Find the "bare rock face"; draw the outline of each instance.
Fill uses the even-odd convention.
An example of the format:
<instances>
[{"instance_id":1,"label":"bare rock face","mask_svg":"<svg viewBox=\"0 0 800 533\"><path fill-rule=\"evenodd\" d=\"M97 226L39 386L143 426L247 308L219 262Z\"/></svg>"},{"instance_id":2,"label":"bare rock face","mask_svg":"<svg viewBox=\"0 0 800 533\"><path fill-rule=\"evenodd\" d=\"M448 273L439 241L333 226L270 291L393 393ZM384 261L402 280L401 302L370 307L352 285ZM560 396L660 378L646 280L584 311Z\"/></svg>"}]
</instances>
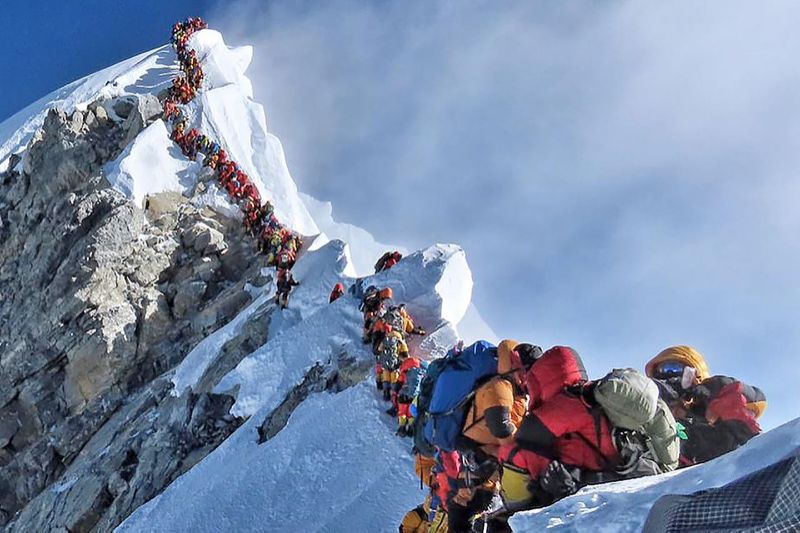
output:
<instances>
[{"instance_id":1,"label":"bare rock face","mask_svg":"<svg viewBox=\"0 0 800 533\"><path fill-rule=\"evenodd\" d=\"M167 194L151 197L144 212L108 186L101 169L161 112L158 100L149 95L95 103L69 115L53 109L28 146L19 172L11 168L0 174L0 526L13 531L47 531L59 526L69 531L109 530L211 450L242 422L228 414L233 399L224 395L184 393L176 397L163 374L175 366L201 339L226 323L252 300L244 285L258 275L258 260L238 223L206 210L198 211L179 196Z\"/></svg>"}]
</instances>

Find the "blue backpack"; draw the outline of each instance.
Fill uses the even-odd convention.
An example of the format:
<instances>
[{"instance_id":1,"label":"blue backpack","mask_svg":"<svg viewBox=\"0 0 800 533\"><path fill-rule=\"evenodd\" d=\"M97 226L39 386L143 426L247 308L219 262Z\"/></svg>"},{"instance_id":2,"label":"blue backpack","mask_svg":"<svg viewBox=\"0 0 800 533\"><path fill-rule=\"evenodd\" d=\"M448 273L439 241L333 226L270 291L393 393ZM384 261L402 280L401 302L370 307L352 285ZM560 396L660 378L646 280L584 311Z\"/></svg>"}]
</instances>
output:
<instances>
[{"instance_id":1,"label":"blue backpack","mask_svg":"<svg viewBox=\"0 0 800 533\"><path fill-rule=\"evenodd\" d=\"M497 374L497 351L495 346L486 341L479 341L458 352L451 350L445 357L446 361L435 382L423 430L426 441L444 451L455 451L459 435L461 434L467 408L479 385L489 377Z\"/></svg>"},{"instance_id":2,"label":"blue backpack","mask_svg":"<svg viewBox=\"0 0 800 533\"><path fill-rule=\"evenodd\" d=\"M419 453L428 457L432 457L437 451L425 437L424 432L424 428L429 416L429 409L435 383L440 373L446 367L448 360L448 356L439 358L435 359L429 363L426 373L420 384L416 400L412 405L412 410L414 418L414 446ZM455 353L452 349L448 354Z\"/></svg>"}]
</instances>

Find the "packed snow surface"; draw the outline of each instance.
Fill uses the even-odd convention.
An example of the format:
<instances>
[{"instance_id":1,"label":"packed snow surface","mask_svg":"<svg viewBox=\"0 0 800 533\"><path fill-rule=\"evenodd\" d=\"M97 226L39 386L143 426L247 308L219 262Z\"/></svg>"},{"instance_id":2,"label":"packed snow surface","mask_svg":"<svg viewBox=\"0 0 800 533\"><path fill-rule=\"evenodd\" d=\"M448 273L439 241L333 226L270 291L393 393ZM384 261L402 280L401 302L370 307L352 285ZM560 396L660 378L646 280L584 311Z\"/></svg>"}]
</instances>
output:
<instances>
[{"instance_id":1,"label":"packed snow surface","mask_svg":"<svg viewBox=\"0 0 800 533\"><path fill-rule=\"evenodd\" d=\"M143 131L129 144L118 158L106 167L106 176L112 186L133 200L137 206L142 207L146 196L165 191L183 192L191 190L196 182L196 176L201 169L201 165L182 156L180 150L169 137L169 132L164 122L159 119Z\"/></svg>"},{"instance_id":2,"label":"packed snow surface","mask_svg":"<svg viewBox=\"0 0 800 533\"><path fill-rule=\"evenodd\" d=\"M663 475L590 487L545 509L518 514L509 521L515 531L541 531L546 529L568 532L598 532L619 533L640 531L655 500L666 494L687 494L724 485L800 451L800 417L762 435L755 437L740 449L704 464Z\"/></svg>"},{"instance_id":3,"label":"packed snow surface","mask_svg":"<svg viewBox=\"0 0 800 533\"><path fill-rule=\"evenodd\" d=\"M394 436L389 417L381 414L386 405L378 398L372 386L365 382L337 394L322 393L308 397L293 414L286 428L261 446L256 443L256 427L260 420L253 418L197 466L172 484L164 494L141 507L117 528L117 532L280 532L299 531L308 532L397 532L398 514L419 504L424 496L415 477L408 441Z\"/></svg>"}]
</instances>

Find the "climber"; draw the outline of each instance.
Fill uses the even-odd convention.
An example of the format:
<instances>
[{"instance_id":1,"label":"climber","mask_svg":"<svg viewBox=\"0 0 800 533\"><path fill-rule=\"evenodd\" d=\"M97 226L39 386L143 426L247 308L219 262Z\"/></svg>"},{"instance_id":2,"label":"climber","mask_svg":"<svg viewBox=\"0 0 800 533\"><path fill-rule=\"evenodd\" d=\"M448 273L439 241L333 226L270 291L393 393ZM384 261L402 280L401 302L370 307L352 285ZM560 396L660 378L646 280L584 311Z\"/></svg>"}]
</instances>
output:
<instances>
[{"instance_id":1,"label":"climber","mask_svg":"<svg viewBox=\"0 0 800 533\"><path fill-rule=\"evenodd\" d=\"M290 269L294 266L296 258L296 254L290 250L284 247L280 249L276 257L276 266L280 269Z\"/></svg>"},{"instance_id":2,"label":"climber","mask_svg":"<svg viewBox=\"0 0 800 533\"><path fill-rule=\"evenodd\" d=\"M175 142L179 144L181 143L183 138L186 125L186 120L181 120L175 124L171 133L170 138Z\"/></svg>"},{"instance_id":3,"label":"climber","mask_svg":"<svg viewBox=\"0 0 800 533\"><path fill-rule=\"evenodd\" d=\"M246 174L239 168L232 177L226 184L225 187L226 191L230 197L234 199L238 199L241 193L241 189L243 185L249 181Z\"/></svg>"},{"instance_id":4,"label":"climber","mask_svg":"<svg viewBox=\"0 0 800 533\"><path fill-rule=\"evenodd\" d=\"M256 229L260 226L261 218L261 209L257 202L251 197L246 197L242 205L242 210L244 214L243 223L244 226L251 235L255 235Z\"/></svg>"},{"instance_id":5,"label":"climber","mask_svg":"<svg viewBox=\"0 0 800 533\"><path fill-rule=\"evenodd\" d=\"M618 460L611 433L611 423L601 410L592 408L595 403L583 364L576 351L568 347L558 346L546 351L531 368L526 377L529 400L529 410L514 437L514 441L501 447L499 457L502 464L501 482L506 506L511 510L517 505L535 507L547 505L577 489L577 481L569 474L562 473L561 468L575 467L584 471L601 471ZM557 475L543 476L549 466Z\"/></svg>"},{"instance_id":6,"label":"climber","mask_svg":"<svg viewBox=\"0 0 800 533\"><path fill-rule=\"evenodd\" d=\"M403 302L399 306L400 312L403 318L404 322L404 331L405 333L423 336L427 334L425 329L419 326L416 326L413 320L407 311L406 306Z\"/></svg>"},{"instance_id":7,"label":"climber","mask_svg":"<svg viewBox=\"0 0 800 533\"><path fill-rule=\"evenodd\" d=\"M486 510L493 498L498 487L499 465L497 458L501 445L511 442L525 414L527 406L526 374L542 355L542 349L527 343L521 344L511 340L504 340L497 346L497 375L477 387L471 406L467 409L461 435L457 443L462 459L462 467L459 475L457 497L450 505L449 516L449 527L455 531L468 530L470 520L476 515ZM504 517L487 518L487 528L492 531L509 531Z\"/></svg>"},{"instance_id":8,"label":"climber","mask_svg":"<svg viewBox=\"0 0 800 533\"><path fill-rule=\"evenodd\" d=\"M393 330L397 331L404 335L409 332L405 329L407 324L402 315L398 306L392 306L387 309L385 309L374 316L367 334L372 344L373 352L377 354L382 341L388 331Z\"/></svg>"},{"instance_id":9,"label":"climber","mask_svg":"<svg viewBox=\"0 0 800 533\"><path fill-rule=\"evenodd\" d=\"M190 159L195 160L197 153L197 141L200 134L196 128L192 128L184 135L179 143L182 149L183 154Z\"/></svg>"},{"instance_id":10,"label":"climber","mask_svg":"<svg viewBox=\"0 0 800 533\"><path fill-rule=\"evenodd\" d=\"M421 335L425 335L426 331L422 328L416 326L407 311L404 302L398 305L389 307L373 324L371 331L372 342L374 347L380 342L385 323L391 325L393 329L401 332L405 335L410 334Z\"/></svg>"},{"instance_id":11,"label":"climber","mask_svg":"<svg viewBox=\"0 0 800 533\"><path fill-rule=\"evenodd\" d=\"M276 264L280 250L281 242L281 237L278 231L272 230L270 234L269 233L269 238L266 244L267 256L267 261L270 266Z\"/></svg>"},{"instance_id":12,"label":"climber","mask_svg":"<svg viewBox=\"0 0 800 533\"><path fill-rule=\"evenodd\" d=\"M220 163L218 172L219 182L220 187L227 188L228 184L231 180L236 172L237 166L235 162L229 161L226 163Z\"/></svg>"},{"instance_id":13,"label":"climber","mask_svg":"<svg viewBox=\"0 0 800 533\"><path fill-rule=\"evenodd\" d=\"M400 436L411 436L413 433L413 418L411 414L411 404L418 393L421 382L424 377L427 366L427 362L422 362L418 357L410 356L403 360L399 368L396 388L398 389L397 403L398 405L398 425L397 434Z\"/></svg>"},{"instance_id":14,"label":"climber","mask_svg":"<svg viewBox=\"0 0 800 533\"><path fill-rule=\"evenodd\" d=\"M397 251L391 251L384 253L374 266L376 274L385 270L388 270L396 264L402 259L402 254Z\"/></svg>"},{"instance_id":15,"label":"climber","mask_svg":"<svg viewBox=\"0 0 800 533\"><path fill-rule=\"evenodd\" d=\"M689 346L673 346L662 351L647 363L645 373L656 382L662 399L668 404L677 421L683 426L687 438L681 441L681 465L686 466L707 461L739 447L762 431L757 421L766 407L766 398L761 390L730 377L724 376L711 376L707 363L701 353Z\"/></svg>"},{"instance_id":16,"label":"climber","mask_svg":"<svg viewBox=\"0 0 800 533\"><path fill-rule=\"evenodd\" d=\"M393 417L398 415L398 405L397 400L399 392L399 387L398 383L399 375L399 369L403 361L409 357L409 350L401 332L391 330L391 326L387 326L388 330L382 342L376 355L376 360L380 367L382 379L382 387L383 397L385 401L391 401L392 405L386 412Z\"/></svg>"},{"instance_id":17,"label":"climber","mask_svg":"<svg viewBox=\"0 0 800 533\"><path fill-rule=\"evenodd\" d=\"M476 391L473 402L466 414L459 449L480 450L496 457L501 444L507 443L517 430L527 410L527 385L525 379L526 374L542 355L542 348L526 343L520 344L512 340L504 340L497 346L497 376L480 386Z\"/></svg>"},{"instance_id":18,"label":"climber","mask_svg":"<svg viewBox=\"0 0 800 533\"><path fill-rule=\"evenodd\" d=\"M166 99L163 106L163 118L166 120L170 120L174 117L178 117L181 113L175 101L171 99Z\"/></svg>"},{"instance_id":19,"label":"climber","mask_svg":"<svg viewBox=\"0 0 800 533\"><path fill-rule=\"evenodd\" d=\"M255 205L260 206L261 204L261 197L259 192L255 184L251 181L247 181L242 187L241 194L243 199L249 199L253 201Z\"/></svg>"},{"instance_id":20,"label":"climber","mask_svg":"<svg viewBox=\"0 0 800 533\"><path fill-rule=\"evenodd\" d=\"M342 283L338 282L334 287L330 295L329 299L329 303L333 303L344 294L344 287Z\"/></svg>"},{"instance_id":21,"label":"climber","mask_svg":"<svg viewBox=\"0 0 800 533\"><path fill-rule=\"evenodd\" d=\"M369 287L365 293L360 306L360 310L364 312L364 327L363 342L368 345L372 340L372 328L376 320L385 313L385 306L384 302L393 298L393 291L389 286L379 290L375 287Z\"/></svg>"},{"instance_id":22,"label":"climber","mask_svg":"<svg viewBox=\"0 0 800 533\"><path fill-rule=\"evenodd\" d=\"M282 309L287 309L289 294L293 287L299 285L299 282L294 279L290 270L285 268L283 268L278 270L277 281L277 301Z\"/></svg>"}]
</instances>

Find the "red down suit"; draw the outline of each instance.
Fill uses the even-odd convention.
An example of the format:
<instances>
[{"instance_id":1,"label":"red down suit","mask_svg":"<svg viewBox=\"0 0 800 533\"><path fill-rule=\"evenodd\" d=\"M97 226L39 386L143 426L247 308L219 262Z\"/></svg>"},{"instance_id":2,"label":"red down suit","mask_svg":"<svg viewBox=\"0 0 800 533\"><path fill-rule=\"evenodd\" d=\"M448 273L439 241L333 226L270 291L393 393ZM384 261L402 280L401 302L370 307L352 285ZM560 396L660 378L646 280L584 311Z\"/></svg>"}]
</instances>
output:
<instances>
[{"instance_id":1,"label":"red down suit","mask_svg":"<svg viewBox=\"0 0 800 533\"><path fill-rule=\"evenodd\" d=\"M601 471L618 459L612 440L611 426L607 418L597 410L593 412L580 385L586 382L587 376L580 357L571 347L556 346L547 351L531 368L526 376L530 397L529 411L515 436L515 443L501 448L500 459L527 470L533 480L537 478L553 459L586 470Z\"/></svg>"}]
</instances>

